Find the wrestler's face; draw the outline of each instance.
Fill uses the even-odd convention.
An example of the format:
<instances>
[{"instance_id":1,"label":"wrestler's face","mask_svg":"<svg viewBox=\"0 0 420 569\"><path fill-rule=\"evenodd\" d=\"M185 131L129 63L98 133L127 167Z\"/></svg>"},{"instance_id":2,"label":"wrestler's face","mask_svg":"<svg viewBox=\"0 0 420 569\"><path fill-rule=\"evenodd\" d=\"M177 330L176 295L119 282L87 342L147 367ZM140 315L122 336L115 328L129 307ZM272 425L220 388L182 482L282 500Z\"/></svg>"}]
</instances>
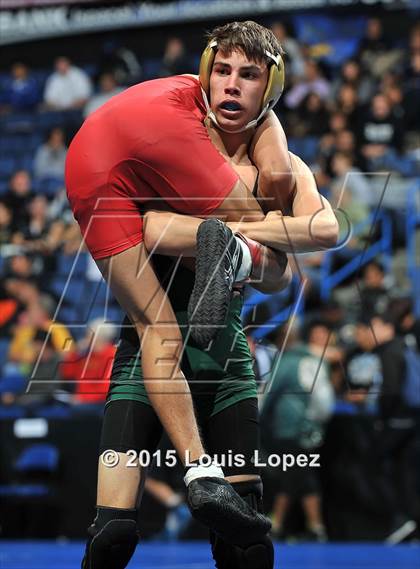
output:
<instances>
[{"instance_id":1,"label":"wrestler's face","mask_svg":"<svg viewBox=\"0 0 420 569\"><path fill-rule=\"evenodd\" d=\"M262 99L266 88L268 77L268 69L266 63L250 60L240 51L233 51L229 56L219 51L216 54L210 78L210 104L218 123L224 130L233 132L241 129L249 122L257 117L261 110Z\"/></svg>"}]
</instances>

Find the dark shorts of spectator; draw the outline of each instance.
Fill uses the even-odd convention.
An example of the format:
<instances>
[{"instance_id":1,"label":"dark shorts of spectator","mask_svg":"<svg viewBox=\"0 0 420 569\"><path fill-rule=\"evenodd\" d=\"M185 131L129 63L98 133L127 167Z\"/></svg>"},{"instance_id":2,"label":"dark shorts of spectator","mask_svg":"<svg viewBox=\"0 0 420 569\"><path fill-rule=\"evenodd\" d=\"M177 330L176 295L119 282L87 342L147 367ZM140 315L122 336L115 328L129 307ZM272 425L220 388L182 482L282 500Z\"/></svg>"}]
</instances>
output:
<instances>
[{"instance_id":1,"label":"dark shorts of spectator","mask_svg":"<svg viewBox=\"0 0 420 569\"><path fill-rule=\"evenodd\" d=\"M317 449L312 449L304 448L295 441L287 439L283 440L279 439L266 445L263 455L264 462L266 462L268 455L278 455L282 458L281 465L273 467L267 466L263 471L270 480L270 485L275 494L285 494L294 499L314 494L320 494L319 467L313 467L309 466L311 460L310 455L318 453ZM295 464L283 469L283 455L293 455L295 458ZM297 466L296 461L297 457L302 454L308 457L307 466Z\"/></svg>"}]
</instances>

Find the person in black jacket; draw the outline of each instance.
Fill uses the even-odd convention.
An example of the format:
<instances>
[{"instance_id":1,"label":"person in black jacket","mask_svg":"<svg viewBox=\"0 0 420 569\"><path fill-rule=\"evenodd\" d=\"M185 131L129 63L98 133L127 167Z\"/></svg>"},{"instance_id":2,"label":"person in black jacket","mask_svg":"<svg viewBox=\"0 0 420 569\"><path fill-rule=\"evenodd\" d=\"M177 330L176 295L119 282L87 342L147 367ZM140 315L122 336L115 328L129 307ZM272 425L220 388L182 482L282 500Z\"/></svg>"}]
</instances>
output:
<instances>
[{"instance_id":1,"label":"person in black jacket","mask_svg":"<svg viewBox=\"0 0 420 569\"><path fill-rule=\"evenodd\" d=\"M373 339L373 353L379 357L382 380L378 397L378 438L376 447L380 478L377 483L382 484L385 492L384 504L390 515L390 529L386 541L391 544L401 542L415 532L417 525L413 518L419 516L414 497L416 493L414 472L411 467L415 440L415 425L404 395L404 387L406 379L406 369L405 346L403 339L396 335L396 329L392 317L386 313L373 315L368 322Z\"/></svg>"}]
</instances>

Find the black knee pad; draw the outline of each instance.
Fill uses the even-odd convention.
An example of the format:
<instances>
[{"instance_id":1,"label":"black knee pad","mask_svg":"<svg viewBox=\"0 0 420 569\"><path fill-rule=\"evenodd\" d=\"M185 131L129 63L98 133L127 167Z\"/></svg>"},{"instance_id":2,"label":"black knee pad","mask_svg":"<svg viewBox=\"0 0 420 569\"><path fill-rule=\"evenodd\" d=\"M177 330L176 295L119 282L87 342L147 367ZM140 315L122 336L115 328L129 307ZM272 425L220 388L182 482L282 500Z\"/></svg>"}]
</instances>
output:
<instances>
[{"instance_id":1,"label":"black knee pad","mask_svg":"<svg viewBox=\"0 0 420 569\"><path fill-rule=\"evenodd\" d=\"M261 538L255 543L244 549L233 545L226 542L213 533L211 533L210 538L213 556L217 569L273 569L274 565L274 549L271 540L268 536ZM236 483L232 484L235 489L248 504L254 509L263 514L263 504L262 499L263 491L263 487L261 479Z\"/></svg>"},{"instance_id":2,"label":"black knee pad","mask_svg":"<svg viewBox=\"0 0 420 569\"><path fill-rule=\"evenodd\" d=\"M112 508L98 508L98 514L94 522L88 529L89 536L81 568L84 569L125 569L134 553L138 542L139 537L137 531L137 511Z\"/></svg>"},{"instance_id":3,"label":"black knee pad","mask_svg":"<svg viewBox=\"0 0 420 569\"><path fill-rule=\"evenodd\" d=\"M216 569L273 569L274 565L274 550L273 545L268 535L258 541L260 542L252 545L245 549L227 543L213 533L211 535L211 543L213 558L216 564Z\"/></svg>"}]
</instances>

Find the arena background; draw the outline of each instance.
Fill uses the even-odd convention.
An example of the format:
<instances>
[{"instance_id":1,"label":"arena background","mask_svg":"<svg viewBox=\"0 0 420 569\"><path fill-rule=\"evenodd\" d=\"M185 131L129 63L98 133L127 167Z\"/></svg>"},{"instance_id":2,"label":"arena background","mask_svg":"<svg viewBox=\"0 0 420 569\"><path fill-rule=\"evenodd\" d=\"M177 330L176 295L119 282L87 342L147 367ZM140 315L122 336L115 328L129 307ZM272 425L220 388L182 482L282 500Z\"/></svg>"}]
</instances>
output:
<instances>
[{"instance_id":1,"label":"arena background","mask_svg":"<svg viewBox=\"0 0 420 569\"><path fill-rule=\"evenodd\" d=\"M343 567L412 568L420 566L419 534L420 512L420 257L418 252L420 213L420 3L416 0L277 0L113 2L72 2L0 0L0 253L0 567L20 569L78 567L87 528L94 516L98 443L106 382L98 387L91 379L108 372L122 315L81 244L80 236L67 204L63 182L64 151L87 114L119 90L140 81L197 70L205 32L219 23L236 19L254 19L276 30L286 50L286 90L276 109L286 131L290 148L311 166L321 192L346 214L353 228L352 238L334 252L296 256L293 283L286 292L270 297L248 290L244 313L261 388L263 441L270 449L272 422L267 387L277 363L291 348L284 340L291 328L325 363L334 404L330 412L319 422L316 437L307 442L307 448L322 455L317 473L325 533L309 531L301 496L294 496L277 540L277 567L336 568ZM190 522L182 503L169 509L149 490L142 505L142 542L130 567L212 567L204 529ZM59 56L83 70L87 95L60 106L52 93L46 97L46 86ZM275 495L281 491L283 473L279 467L265 470L267 512L272 512ZM383 343L375 332L375 343L368 348L362 338L375 316L394 331ZM172 472L164 481L181 494L180 472ZM389 543L408 542L390 549Z\"/></svg>"}]
</instances>

